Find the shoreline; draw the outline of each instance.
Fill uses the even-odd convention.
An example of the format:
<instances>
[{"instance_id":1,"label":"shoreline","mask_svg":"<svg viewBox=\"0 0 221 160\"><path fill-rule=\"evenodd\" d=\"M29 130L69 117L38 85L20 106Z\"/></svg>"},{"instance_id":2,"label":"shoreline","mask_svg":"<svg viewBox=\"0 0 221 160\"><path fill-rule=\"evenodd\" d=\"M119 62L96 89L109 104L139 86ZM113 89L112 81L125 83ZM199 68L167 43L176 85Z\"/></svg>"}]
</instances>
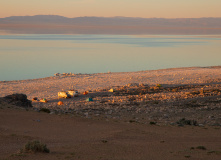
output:
<instances>
[{"instance_id":1,"label":"shoreline","mask_svg":"<svg viewBox=\"0 0 221 160\"><path fill-rule=\"evenodd\" d=\"M201 68L221 68L221 65L217 65L219 66L199 66L187 67L183 67L167 68L160 69L146 70L135 71L121 72L110 72L112 71L108 72L92 73L71 73L74 75L92 75L103 74L118 73L133 73L140 72L155 71L162 71L160 70L164 71L184 69L188 69ZM56 76L49 76L50 77L37 78L29 79L13 80L1 80L0 83L14 82L23 81L41 80L48 79ZM64 73L60 73L61 75ZM53 74L55 75L57 73Z\"/></svg>"},{"instance_id":2,"label":"shoreline","mask_svg":"<svg viewBox=\"0 0 221 160\"><path fill-rule=\"evenodd\" d=\"M173 68L154 70L149 70L133 72L115 72L105 73L83 74L78 74L59 76L54 76L36 79L19 80L9 81L0 81L0 97L16 93L22 93L27 94L28 98L31 99L34 97L49 98L53 98L57 97L57 92L64 90L69 90L73 89L82 92L88 90L97 90L106 88L114 86L122 86L131 83L141 83L150 85L163 84L172 85L195 84L199 84L215 82L221 80L221 66L211 66L207 67L189 67ZM51 97L45 94L39 95L39 93L43 93L45 91L49 94L56 94Z\"/></svg>"}]
</instances>

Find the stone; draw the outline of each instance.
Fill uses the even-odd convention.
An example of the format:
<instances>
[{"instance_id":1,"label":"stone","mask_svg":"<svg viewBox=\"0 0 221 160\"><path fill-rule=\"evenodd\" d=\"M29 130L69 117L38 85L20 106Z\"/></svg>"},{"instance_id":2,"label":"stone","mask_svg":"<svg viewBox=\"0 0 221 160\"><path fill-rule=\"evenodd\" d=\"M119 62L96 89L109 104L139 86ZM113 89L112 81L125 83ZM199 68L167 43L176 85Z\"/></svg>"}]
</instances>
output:
<instances>
[{"instance_id":1,"label":"stone","mask_svg":"<svg viewBox=\"0 0 221 160\"><path fill-rule=\"evenodd\" d=\"M11 104L14 105L21 107L32 107L32 101L31 101L27 99L27 95L23 94L11 94L13 95L9 95L4 97L5 101L6 101Z\"/></svg>"}]
</instances>

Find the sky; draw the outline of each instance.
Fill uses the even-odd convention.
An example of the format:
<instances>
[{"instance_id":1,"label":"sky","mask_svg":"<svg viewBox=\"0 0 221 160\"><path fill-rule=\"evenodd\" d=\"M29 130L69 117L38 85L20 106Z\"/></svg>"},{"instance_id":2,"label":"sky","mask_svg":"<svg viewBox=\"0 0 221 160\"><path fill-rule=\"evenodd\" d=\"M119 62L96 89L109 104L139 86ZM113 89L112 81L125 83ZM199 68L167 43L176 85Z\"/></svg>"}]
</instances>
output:
<instances>
[{"instance_id":1,"label":"sky","mask_svg":"<svg viewBox=\"0 0 221 160\"><path fill-rule=\"evenodd\" d=\"M187 0L183 1L179 0L0 0L0 18L12 16L21 16L44 15L59 15L72 18L77 17L91 16L104 17L110 17L121 16L128 17L159 18L189 18L212 17L221 17L221 0Z\"/></svg>"}]
</instances>

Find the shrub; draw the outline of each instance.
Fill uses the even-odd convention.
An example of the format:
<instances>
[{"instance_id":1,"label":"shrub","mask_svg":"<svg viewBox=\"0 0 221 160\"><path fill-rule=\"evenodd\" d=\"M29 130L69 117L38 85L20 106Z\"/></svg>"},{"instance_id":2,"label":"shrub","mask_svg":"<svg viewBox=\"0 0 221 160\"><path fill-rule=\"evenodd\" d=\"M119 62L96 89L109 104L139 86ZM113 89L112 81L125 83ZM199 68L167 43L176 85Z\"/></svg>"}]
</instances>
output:
<instances>
[{"instance_id":1,"label":"shrub","mask_svg":"<svg viewBox=\"0 0 221 160\"><path fill-rule=\"evenodd\" d=\"M109 141L105 140L102 140L103 143L107 143Z\"/></svg>"},{"instance_id":2,"label":"shrub","mask_svg":"<svg viewBox=\"0 0 221 160\"><path fill-rule=\"evenodd\" d=\"M30 141L25 145L24 150L21 151L28 152L34 152L34 153L38 152L49 153L50 151L45 144L38 142L40 141L34 140L36 141Z\"/></svg>"},{"instance_id":3,"label":"shrub","mask_svg":"<svg viewBox=\"0 0 221 160\"><path fill-rule=\"evenodd\" d=\"M152 125L156 125L156 122L151 121L149 124Z\"/></svg>"},{"instance_id":4,"label":"shrub","mask_svg":"<svg viewBox=\"0 0 221 160\"><path fill-rule=\"evenodd\" d=\"M130 124L131 123L137 122L134 120L129 120Z\"/></svg>"},{"instance_id":5,"label":"shrub","mask_svg":"<svg viewBox=\"0 0 221 160\"><path fill-rule=\"evenodd\" d=\"M187 120L184 118L180 119L178 122L177 120L177 124L182 126L185 125L192 125L197 126L197 124L198 126L197 121L193 120Z\"/></svg>"},{"instance_id":6,"label":"shrub","mask_svg":"<svg viewBox=\"0 0 221 160\"><path fill-rule=\"evenodd\" d=\"M202 146L198 146L198 147L195 148L197 149L206 150L206 147Z\"/></svg>"},{"instance_id":7,"label":"shrub","mask_svg":"<svg viewBox=\"0 0 221 160\"><path fill-rule=\"evenodd\" d=\"M221 151L208 151L207 154L210 154L215 153L213 154L221 155Z\"/></svg>"},{"instance_id":8,"label":"shrub","mask_svg":"<svg viewBox=\"0 0 221 160\"><path fill-rule=\"evenodd\" d=\"M46 108L42 108L41 107L40 112L43 112L50 113L50 110Z\"/></svg>"},{"instance_id":9,"label":"shrub","mask_svg":"<svg viewBox=\"0 0 221 160\"><path fill-rule=\"evenodd\" d=\"M159 104L159 101L155 100L154 102L153 100L153 104Z\"/></svg>"}]
</instances>

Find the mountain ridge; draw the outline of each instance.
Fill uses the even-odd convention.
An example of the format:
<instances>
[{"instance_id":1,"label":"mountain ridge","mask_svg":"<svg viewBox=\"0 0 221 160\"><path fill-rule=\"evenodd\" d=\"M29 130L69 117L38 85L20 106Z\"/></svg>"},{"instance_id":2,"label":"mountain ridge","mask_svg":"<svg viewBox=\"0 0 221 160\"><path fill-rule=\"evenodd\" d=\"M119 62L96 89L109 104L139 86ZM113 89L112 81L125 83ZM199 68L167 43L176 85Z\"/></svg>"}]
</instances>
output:
<instances>
[{"instance_id":1,"label":"mountain ridge","mask_svg":"<svg viewBox=\"0 0 221 160\"><path fill-rule=\"evenodd\" d=\"M119 17L121 16L113 17L80 17L70 18L62 16L56 15L37 15L33 16L15 16L0 18L0 30L12 30L16 32L23 29L29 30L33 33L37 31L40 32L45 32L60 33L64 32L85 34L89 33L96 34L159 34L197 34L221 34L221 18L212 17L192 18L152 18L130 17ZM50 27L51 31L48 30Z\"/></svg>"}]
</instances>

